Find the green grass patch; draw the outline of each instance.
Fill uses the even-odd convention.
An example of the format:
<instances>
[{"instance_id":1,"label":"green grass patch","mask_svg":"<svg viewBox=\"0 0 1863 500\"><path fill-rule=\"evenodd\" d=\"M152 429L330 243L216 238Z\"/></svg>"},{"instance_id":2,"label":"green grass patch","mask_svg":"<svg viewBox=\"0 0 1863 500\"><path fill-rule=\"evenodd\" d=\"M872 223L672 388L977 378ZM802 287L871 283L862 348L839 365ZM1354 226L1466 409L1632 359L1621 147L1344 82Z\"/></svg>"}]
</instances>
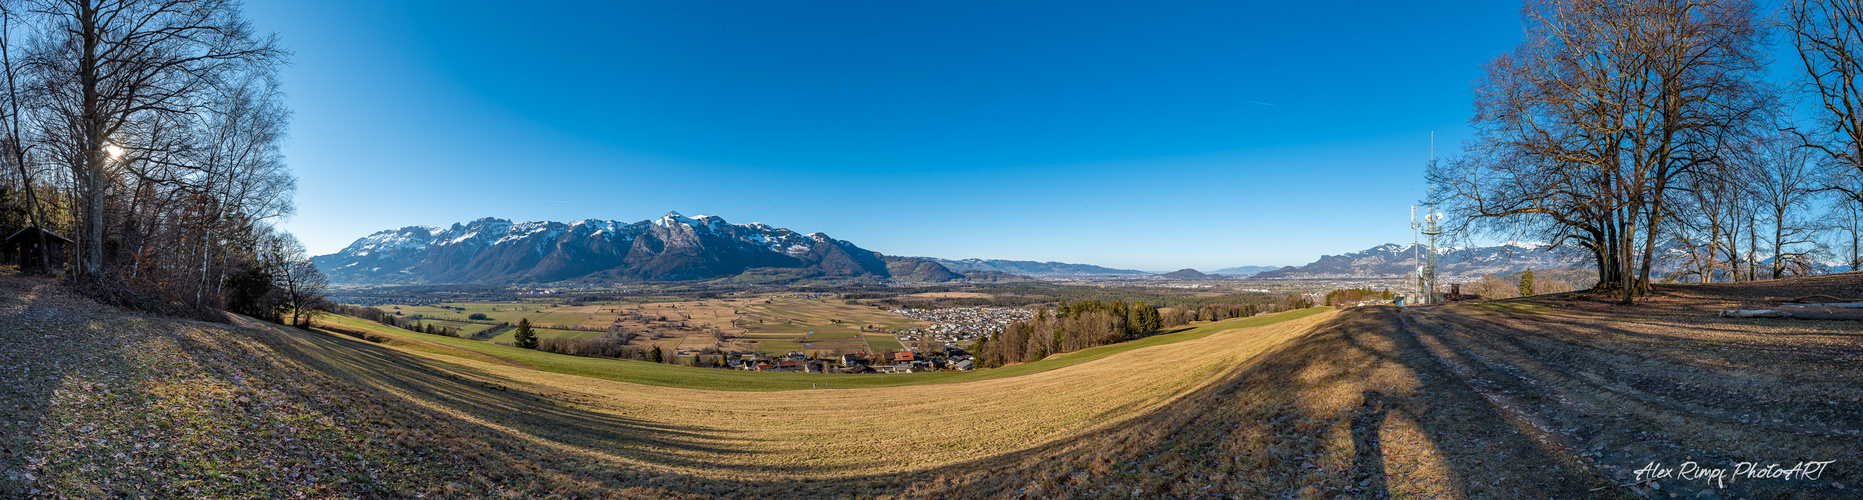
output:
<instances>
[{"instance_id":1,"label":"green grass patch","mask_svg":"<svg viewBox=\"0 0 1863 500\"><path fill-rule=\"evenodd\" d=\"M1081 363L1132 350L1196 339L1229 329L1259 326L1303 318L1329 310L1323 306L1273 315L1234 319L1152 336L1128 342L1052 356L1040 361L966 372L935 372L908 374L868 375L769 373L686 367L629 360L573 356L499 345L485 342L409 332L354 318L327 315L321 318L386 334L422 340L510 359L544 371L631 383L682 388L729 391L777 391L810 389L821 383L840 388L888 387L983 380L1029 374ZM758 346L767 352L772 341Z\"/></svg>"}]
</instances>

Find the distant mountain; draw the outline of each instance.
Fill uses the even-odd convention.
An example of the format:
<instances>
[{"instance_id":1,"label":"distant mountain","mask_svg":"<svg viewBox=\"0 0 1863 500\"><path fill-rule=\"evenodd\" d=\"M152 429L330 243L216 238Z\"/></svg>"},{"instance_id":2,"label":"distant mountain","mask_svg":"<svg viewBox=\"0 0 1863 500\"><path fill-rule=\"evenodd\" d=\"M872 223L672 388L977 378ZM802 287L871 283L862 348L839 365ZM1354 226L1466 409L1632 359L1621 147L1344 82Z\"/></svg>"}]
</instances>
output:
<instances>
[{"instance_id":1,"label":"distant mountain","mask_svg":"<svg viewBox=\"0 0 1863 500\"><path fill-rule=\"evenodd\" d=\"M1153 274L1142 271L1109 268L1093 265L1027 261L968 259L956 260L932 258L937 262L950 270L959 272L976 271L991 271L1028 276L1084 276L1123 275L1140 276Z\"/></svg>"},{"instance_id":2,"label":"distant mountain","mask_svg":"<svg viewBox=\"0 0 1863 500\"><path fill-rule=\"evenodd\" d=\"M1169 279L1188 280L1198 280L1215 278L1218 276L1211 276L1190 268L1187 268L1172 272L1160 274L1160 277Z\"/></svg>"},{"instance_id":3,"label":"distant mountain","mask_svg":"<svg viewBox=\"0 0 1863 500\"><path fill-rule=\"evenodd\" d=\"M1529 269L1563 268L1587 264L1581 260L1547 250L1545 244L1509 242L1501 246L1438 248L1438 273L1446 278L1475 277L1488 274L1504 275ZM1416 245L1385 244L1355 253L1322 256L1315 262L1299 267L1289 266L1252 275L1256 279L1390 278L1403 277L1414 272L1417 265Z\"/></svg>"},{"instance_id":4,"label":"distant mountain","mask_svg":"<svg viewBox=\"0 0 1863 500\"><path fill-rule=\"evenodd\" d=\"M671 211L659 219L628 223L592 219L574 222L522 222L485 218L444 228L415 226L373 233L338 252L311 259L333 282L356 284L489 283L543 283L570 280L637 280L668 281L709 279L747 274L786 279L812 277L893 277L895 272L920 281L947 281L961 277L927 259L890 258L820 233L804 234L759 223L734 225L717 216L686 217Z\"/></svg>"},{"instance_id":5,"label":"distant mountain","mask_svg":"<svg viewBox=\"0 0 1863 500\"><path fill-rule=\"evenodd\" d=\"M1272 266L1240 266L1235 267L1219 269L1209 274L1235 276L1250 276L1259 273L1279 269Z\"/></svg>"}]
</instances>

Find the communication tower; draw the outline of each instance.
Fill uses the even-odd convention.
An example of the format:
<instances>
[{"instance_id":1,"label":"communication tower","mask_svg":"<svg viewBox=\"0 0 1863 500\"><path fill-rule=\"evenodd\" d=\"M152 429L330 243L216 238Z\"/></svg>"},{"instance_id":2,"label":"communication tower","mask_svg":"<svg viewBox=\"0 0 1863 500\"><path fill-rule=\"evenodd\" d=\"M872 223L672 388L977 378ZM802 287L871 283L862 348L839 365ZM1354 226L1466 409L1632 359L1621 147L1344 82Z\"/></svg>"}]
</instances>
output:
<instances>
[{"instance_id":1,"label":"communication tower","mask_svg":"<svg viewBox=\"0 0 1863 500\"><path fill-rule=\"evenodd\" d=\"M1438 223L1443 217L1436 209L1436 194L1433 181L1430 185L1425 213L1419 221L1415 206L1412 207L1412 229L1420 231L1427 241L1427 250L1413 241L1413 255L1420 251L1427 251L1427 255L1416 259L1419 291L1416 298L1418 304L1429 304L1439 302L1437 275L1437 264L1438 254L1437 241L1442 232ZM1433 155L1433 132L1432 132L1428 168L1433 171L1436 161Z\"/></svg>"}]
</instances>

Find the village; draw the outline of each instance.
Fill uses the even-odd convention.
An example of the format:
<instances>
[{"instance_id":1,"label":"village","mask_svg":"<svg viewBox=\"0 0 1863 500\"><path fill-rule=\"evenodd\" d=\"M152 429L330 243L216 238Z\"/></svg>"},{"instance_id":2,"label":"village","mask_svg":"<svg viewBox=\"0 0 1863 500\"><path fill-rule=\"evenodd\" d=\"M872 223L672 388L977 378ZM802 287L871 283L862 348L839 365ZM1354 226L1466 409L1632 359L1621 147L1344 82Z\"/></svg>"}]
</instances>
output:
<instances>
[{"instance_id":1,"label":"village","mask_svg":"<svg viewBox=\"0 0 1863 500\"><path fill-rule=\"evenodd\" d=\"M940 371L967 371L975 368L971 353L955 346L944 346L944 348L895 351L889 350L874 354L861 352L829 356L817 356L794 351L782 356L772 356L761 354L735 354L726 357L723 368L738 370L769 372L860 374L914 373Z\"/></svg>"},{"instance_id":2,"label":"village","mask_svg":"<svg viewBox=\"0 0 1863 500\"><path fill-rule=\"evenodd\" d=\"M959 342L971 342L999 331L1013 322L1033 320L1034 311L1026 308L991 307L957 307L936 309L896 309L889 312L935 324L924 329L913 329L896 332L896 338L910 346L923 340L950 346Z\"/></svg>"}]
</instances>

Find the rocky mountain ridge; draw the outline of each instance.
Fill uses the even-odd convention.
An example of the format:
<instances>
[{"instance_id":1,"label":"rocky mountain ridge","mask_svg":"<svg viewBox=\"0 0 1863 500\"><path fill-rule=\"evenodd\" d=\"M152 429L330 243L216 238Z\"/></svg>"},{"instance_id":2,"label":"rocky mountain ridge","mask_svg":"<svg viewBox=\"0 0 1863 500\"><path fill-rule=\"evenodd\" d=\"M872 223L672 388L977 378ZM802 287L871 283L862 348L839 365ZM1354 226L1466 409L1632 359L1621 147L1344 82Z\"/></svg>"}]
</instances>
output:
<instances>
[{"instance_id":1,"label":"rocky mountain ridge","mask_svg":"<svg viewBox=\"0 0 1863 500\"><path fill-rule=\"evenodd\" d=\"M760 223L734 225L717 216L686 217L674 211L659 218L632 223L590 219L566 223L549 221L517 222L489 217L445 227L413 226L376 232L335 253L312 259L335 283L362 284L481 283L544 283L579 279L669 281L716 279L760 269L789 277L893 277L894 269L924 281L948 281L959 276L925 259L888 257L820 233L805 234Z\"/></svg>"}]
</instances>

